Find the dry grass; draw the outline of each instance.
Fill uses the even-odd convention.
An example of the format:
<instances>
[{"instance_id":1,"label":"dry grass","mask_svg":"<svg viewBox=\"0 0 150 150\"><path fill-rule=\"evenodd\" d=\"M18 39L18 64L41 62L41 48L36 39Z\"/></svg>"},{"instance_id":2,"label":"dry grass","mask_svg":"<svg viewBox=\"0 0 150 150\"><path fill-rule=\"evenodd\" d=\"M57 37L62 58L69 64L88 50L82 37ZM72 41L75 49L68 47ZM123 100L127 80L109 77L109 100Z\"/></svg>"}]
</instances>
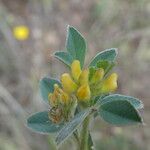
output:
<instances>
[{"instance_id":1,"label":"dry grass","mask_svg":"<svg viewBox=\"0 0 150 150\"><path fill-rule=\"evenodd\" d=\"M50 149L47 136L40 135L32 132L26 128L25 123L26 117L33 112L43 110L46 108L39 95L38 88L38 83L40 78L45 75L55 76L59 77L60 73L64 72L65 68L64 66L50 56L56 50L64 50L66 30L67 23L79 29L87 39L89 52L86 61L88 64L89 59L97 53L97 52L107 48L116 47L119 49L119 55L116 70L119 74L119 88L118 92L138 97L142 99L145 105L145 110L143 113L147 126L143 127L125 127L122 129L111 127L100 120L96 120L102 124L100 126L96 126L93 132L93 136L98 149L105 150L109 149L116 150L128 150L132 149L137 150L149 150L150 133L149 120L150 110L149 112L150 104L149 100L150 94L149 92L150 88L149 80L150 72L149 68L150 64L150 4L149 0L125 0L127 1L119 0L92 0L73 0L69 1L65 0L58 1L46 0L13 0L0 0L0 121L0 150L46 150ZM30 29L30 36L28 40L22 42L15 40L12 34L13 27L22 24L27 25ZM72 145L71 141L64 145L62 149L69 149L69 146Z\"/></svg>"}]
</instances>

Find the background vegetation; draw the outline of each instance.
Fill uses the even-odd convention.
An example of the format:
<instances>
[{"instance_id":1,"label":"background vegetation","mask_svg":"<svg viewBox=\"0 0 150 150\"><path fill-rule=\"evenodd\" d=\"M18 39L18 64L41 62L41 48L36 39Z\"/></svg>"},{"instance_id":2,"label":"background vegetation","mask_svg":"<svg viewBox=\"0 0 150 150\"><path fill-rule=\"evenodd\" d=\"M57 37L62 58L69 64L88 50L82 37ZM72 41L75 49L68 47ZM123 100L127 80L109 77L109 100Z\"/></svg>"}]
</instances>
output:
<instances>
[{"instance_id":1,"label":"background vegetation","mask_svg":"<svg viewBox=\"0 0 150 150\"><path fill-rule=\"evenodd\" d=\"M33 112L44 110L46 106L41 99L38 88L39 79L45 75L58 76L67 69L51 56L54 51L59 50L63 50L65 41L66 30L67 24L73 25L84 35L88 43L88 47L89 53L86 62L99 51L113 47L117 47L119 51L118 63L116 69L119 76L119 87L118 91L122 94L131 95L139 98L143 100L145 107L143 114L146 126L135 126L119 128L108 125L101 120L97 119L95 124L91 124L91 130L93 130L93 136L97 149L106 150L128 150L132 149L137 150L150 150L150 117L149 119L150 111L150 68L150 0L144 0L71 0L12 0L0 0L0 150L46 150L51 149L48 144L49 140L49 136L40 135L32 132L26 128L25 123L26 118ZM12 32L14 27L20 25L24 25L29 28L30 34L27 40L22 41L16 40ZM72 141L67 141L60 150L69 149L72 145Z\"/></svg>"}]
</instances>

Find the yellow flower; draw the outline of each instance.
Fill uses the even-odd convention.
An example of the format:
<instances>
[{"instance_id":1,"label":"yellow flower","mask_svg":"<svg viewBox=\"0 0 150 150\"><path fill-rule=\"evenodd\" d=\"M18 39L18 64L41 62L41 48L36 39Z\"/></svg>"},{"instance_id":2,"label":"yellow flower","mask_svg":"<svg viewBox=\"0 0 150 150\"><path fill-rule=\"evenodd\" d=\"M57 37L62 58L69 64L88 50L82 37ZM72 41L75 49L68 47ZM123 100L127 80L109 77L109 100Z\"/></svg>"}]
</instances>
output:
<instances>
[{"instance_id":1,"label":"yellow flower","mask_svg":"<svg viewBox=\"0 0 150 150\"><path fill-rule=\"evenodd\" d=\"M104 69L103 68L99 68L98 71L97 69L93 76L91 80L90 81L91 84L94 84L99 81L104 77Z\"/></svg>"},{"instance_id":2,"label":"yellow flower","mask_svg":"<svg viewBox=\"0 0 150 150\"><path fill-rule=\"evenodd\" d=\"M78 99L84 101L90 100L91 95L90 88L88 84L83 84L85 85L81 85L77 91L77 95L76 93Z\"/></svg>"},{"instance_id":3,"label":"yellow flower","mask_svg":"<svg viewBox=\"0 0 150 150\"><path fill-rule=\"evenodd\" d=\"M70 103L69 102L69 98L70 99L69 95L61 89L59 89L60 95L60 99L61 103L66 104Z\"/></svg>"},{"instance_id":4,"label":"yellow flower","mask_svg":"<svg viewBox=\"0 0 150 150\"><path fill-rule=\"evenodd\" d=\"M104 93L112 92L116 90L117 88L117 81L118 75L116 73L112 73L106 80L105 79L102 85L101 92Z\"/></svg>"},{"instance_id":5,"label":"yellow flower","mask_svg":"<svg viewBox=\"0 0 150 150\"><path fill-rule=\"evenodd\" d=\"M55 100L53 96L53 93L49 93L48 96L49 104L53 106L56 105L54 104Z\"/></svg>"},{"instance_id":6,"label":"yellow flower","mask_svg":"<svg viewBox=\"0 0 150 150\"><path fill-rule=\"evenodd\" d=\"M49 103L51 106L55 106L58 105L58 93L57 95L54 91L54 93L49 93L48 97Z\"/></svg>"},{"instance_id":7,"label":"yellow flower","mask_svg":"<svg viewBox=\"0 0 150 150\"><path fill-rule=\"evenodd\" d=\"M53 106L59 105L57 104L60 103L60 102L64 104L68 104L69 103L69 99L70 99L68 94L63 91L58 85L59 84L54 84L54 92L53 93L49 93L48 97L50 105Z\"/></svg>"},{"instance_id":8,"label":"yellow flower","mask_svg":"<svg viewBox=\"0 0 150 150\"><path fill-rule=\"evenodd\" d=\"M13 33L14 37L18 40L22 40L20 41L26 40L29 36L29 28L27 26L21 25L23 26L17 26L13 28Z\"/></svg>"},{"instance_id":9,"label":"yellow flower","mask_svg":"<svg viewBox=\"0 0 150 150\"><path fill-rule=\"evenodd\" d=\"M83 70L79 78L79 81L80 85L87 84L88 84L89 76L89 71L90 70L87 69Z\"/></svg>"},{"instance_id":10,"label":"yellow flower","mask_svg":"<svg viewBox=\"0 0 150 150\"><path fill-rule=\"evenodd\" d=\"M59 87L56 83L54 86L54 92L53 93L49 93L48 98L49 102L51 106L56 106L58 103L59 90L58 92L59 88Z\"/></svg>"},{"instance_id":11,"label":"yellow flower","mask_svg":"<svg viewBox=\"0 0 150 150\"><path fill-rule=\"evenodd\" d=\"M72 76L75 81L78 81L80 75L82 71L81 69L80 62L81 61L76 60L75 59L71 65L71 70Z\"/></svg>"},{"instance_id":12,"label":"yellow flower","mask_svg":"<svg viewBox=\"0 0 150 150\"><path fill-rule=\"evenodd\" d=\"M64 73L61 77L61 79L63 90L69 94L70 94L76 91L77 87L76 83L73 81L68 73Z\"/></svg>"}]
</instances>

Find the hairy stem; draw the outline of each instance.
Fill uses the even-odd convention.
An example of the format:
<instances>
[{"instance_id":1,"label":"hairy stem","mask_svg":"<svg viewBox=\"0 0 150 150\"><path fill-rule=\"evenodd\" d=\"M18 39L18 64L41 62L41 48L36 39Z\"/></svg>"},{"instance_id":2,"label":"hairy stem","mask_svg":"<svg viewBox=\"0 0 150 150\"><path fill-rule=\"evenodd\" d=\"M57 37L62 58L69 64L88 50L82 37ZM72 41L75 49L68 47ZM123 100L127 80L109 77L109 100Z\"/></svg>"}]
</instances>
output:
<instances>
[{"instance_id":1,"label":"hairy stem","mask_svg":"<svg viewBox=\"0 0 150 150\"><path fill-rule=\"evenodd\" d=\"M88 130L89 126L90 116L87 116L84 121L83 124L81 134L81 141L80 150L88 150L88 139L89 131Z\"/></svg>"}]
</instances>

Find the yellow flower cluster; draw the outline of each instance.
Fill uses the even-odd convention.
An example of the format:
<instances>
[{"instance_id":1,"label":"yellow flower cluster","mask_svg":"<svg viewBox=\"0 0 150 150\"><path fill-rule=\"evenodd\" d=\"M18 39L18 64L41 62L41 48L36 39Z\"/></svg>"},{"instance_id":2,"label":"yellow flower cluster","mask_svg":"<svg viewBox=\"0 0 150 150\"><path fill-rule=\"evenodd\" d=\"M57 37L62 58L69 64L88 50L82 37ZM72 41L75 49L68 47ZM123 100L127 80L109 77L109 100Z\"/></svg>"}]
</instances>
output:
<instances>
[{"instance_id":1,"label":"yellow flower cluster","mask_svg":"<svg viewBox=\"0 0 150 150\"><path fill-rule=\"evenodd\" d=\"M78 99L82 101L89 100L91 95L89 84L88 82L90 81L88 79L89 71L90 70L86 69L82 71L81 69L80 62L78 60L74 60L72 64L71 65L71 75L67 73L64 73L61 77L62 86L64 91L65 91L69 94L73 94L74 93L77 97Z\"/></svg>"},{"instance_id":2,"label":"yellow flower cluster","mask_svg":"<svg viewBox=\"0 0 150 150\"><path fill-rule=\"evenodd\" d=\"M90 100L92 95L93 90L94 91L98 91L99 94L102 94L112 92L116 90L117 86L117 78L118 78L116 73L113 73L105 79L104 76L105 73L103 68L98 68L89 80L89 69L87 69L81 70L80 62L78 60L74 60L72 64L71 65L71 74L67 73L62 74L61 78L62 88L60 88L56 83L54 86L54 92L49 94L50 104L53 106L59 103L60 102L64 104L68 104L72 95L74 94L77 98L79 101L83 101L86 102Z\"/></svg>"}]
</instances>

